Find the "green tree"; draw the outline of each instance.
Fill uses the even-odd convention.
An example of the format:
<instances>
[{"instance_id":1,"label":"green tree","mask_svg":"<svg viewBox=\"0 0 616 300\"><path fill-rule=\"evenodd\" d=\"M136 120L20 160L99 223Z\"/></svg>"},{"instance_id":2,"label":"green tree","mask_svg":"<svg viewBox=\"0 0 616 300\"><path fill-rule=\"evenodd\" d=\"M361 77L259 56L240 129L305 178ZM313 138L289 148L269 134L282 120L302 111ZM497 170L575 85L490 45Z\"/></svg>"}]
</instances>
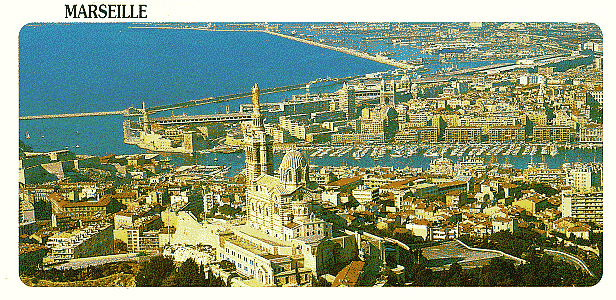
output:
<instances>
[{"instance_id":1,"label":"green tree","mask_svg":"<svg viewBox=\"0 0 616 300\"><path fill-rule=\"evenodd\" d=\"M230 261L225 259L220 262L220 266L223 270L228 271L233 271L236 269L235 264Z\"/></svg>"},{"instance_id":2,"label":"green tree","mask_svg":"<svg viewBox=\"0 0 616 300\"><path fill-rule=\"evenodd\" d=\"M446 286L461 286L462 284L462 267L456 262L454 262L447 271L447 280L445 283Z\"/></svg>"},{"instance_id":3,"label":"green tree","mask_svg":"<svg viewBox=\"0 0 616 300\"><path fill-rule=\"evenodd\" d=\"M492 259L490 263L482 268L482 272L479 284L482 286L515 286L517 281L517 274L516 269L512 261L499 258L495 258L497 259Z\"/></svg>"},{"instance_id":4,"label":"green tree","mask_svg":"<svg viewBox=\"0 0 616 300\"><path fill-rule=\"evenodd\" d=\"M206 216L209 217L214 217L218 212L218 205L215 201L213 205L213 206L208 212Z\"/></svg>"},{"instance_id":5,"label":"green tree","mask_svg":"<svg viewBox=\"0 0 616 300\"><path fill-rule=\"evenodd\" d=\"M202 265L196 263L192 258L188 258L187 260L182 263L175 275L174 285L182 287L191 287L208 286L205 277L205 273Z\"/></svg>"},{"instance_id":6,"label":"green tree","mask_svg":"<svg viewBox=\"0 0 616 300\"><path fill-rule=\"evenodd\" d=\"M161 256L153 256L150 260L143 263L140 270L135 278L137 286L146 286L150 287L157 286L161 286L164 279L174 272L174 264L172 259L167 257Z\"/></svg>"},{"instance_id":7,"label":"green tree","mask_svg":"<svg viewBox=\"0 0 616 300\"><path fill-rule=\"evenodd\" d=\"M239 212L240 210L231 206L227 204L224 205L217 210L221 213L221 214L229 216L233 216Z\"/></svg>"}]
</instances>

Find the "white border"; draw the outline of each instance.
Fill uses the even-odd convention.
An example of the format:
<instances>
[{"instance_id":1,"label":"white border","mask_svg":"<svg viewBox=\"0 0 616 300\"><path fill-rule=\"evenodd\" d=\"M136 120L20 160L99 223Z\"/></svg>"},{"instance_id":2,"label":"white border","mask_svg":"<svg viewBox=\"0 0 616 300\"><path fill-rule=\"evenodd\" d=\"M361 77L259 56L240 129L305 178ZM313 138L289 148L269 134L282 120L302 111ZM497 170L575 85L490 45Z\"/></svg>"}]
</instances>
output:
<instances>
[{"instance_id":1,"label":"white border","mask_svg":"<svg viewBox=\"0 0 616 300\"><path fill-rule=\"evenodd\" d=\"M59 22L76 21L64 18L64 4L147 4L147 22L268 21L272 22L291 21L396 21L408 22L425 21L542 21L592 22L598 24L604 32L604 49L613 49L614 33L614 11L609 1L554 1L520 0L505 2L482 0L457 1L451 0L414 2L385 0L365 1L333 1L317 0L292 3L280 0L244 1L133 1L23 1L2 2L0 21L2 25L2 99L3 138L7 147L2 150L2 189L4 193L1 236L3 243L0 284L4 295L11 299L19 297L69 298L108 299L112 297L153 297L157 298L200 297L262 298L271 297L306 299L316 297L338 298L355 297L376 299L394 297L407 298L424 297L503 298L510 299L546 297L563 298L605 298L614 282L614 259L610 256L605 256L603 280L593 288L396 288L385 289L367 288L345 289L300 289L296 288L250 289L143 289L26 288L17 278L17 217L18 205L17 196L18 84L18 33L22 26L31 22ZM613 160L608 155L604 158L605 170L605 197L604 208L606 253L613 249L613 224L610 219L613 214L611 179L614 168ZM604 137L606 150L612 149L614 139L612 131L614 124L608 116L615 111L610 99L613 95L613 72L605 72L605 124ZM120 19L77 19L86 22L108 22L125 21ZM609 57L605 62L605 70L613 70L615 65Z\"/></svg>"}]
</instances>

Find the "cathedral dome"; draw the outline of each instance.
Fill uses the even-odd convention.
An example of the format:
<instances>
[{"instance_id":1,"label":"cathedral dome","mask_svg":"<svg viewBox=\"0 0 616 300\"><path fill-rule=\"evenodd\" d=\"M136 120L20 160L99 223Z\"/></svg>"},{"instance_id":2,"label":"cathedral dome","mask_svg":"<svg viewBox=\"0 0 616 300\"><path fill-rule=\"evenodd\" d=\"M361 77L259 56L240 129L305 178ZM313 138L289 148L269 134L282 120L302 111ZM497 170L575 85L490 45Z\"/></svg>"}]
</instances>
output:
<instances>
[{"instance_id":1,"label":"cathedral dome","mask_svg":"<svg viewBox=\"0 0 616 300\"><path fill-rule=\"evenodd\" d=\"M292 149L285 154L280 165L279 170L293 170L302 169L306 168L308 164L307 163L303 155L298 150L294 149Z\"/></svg>"}]
</instances>

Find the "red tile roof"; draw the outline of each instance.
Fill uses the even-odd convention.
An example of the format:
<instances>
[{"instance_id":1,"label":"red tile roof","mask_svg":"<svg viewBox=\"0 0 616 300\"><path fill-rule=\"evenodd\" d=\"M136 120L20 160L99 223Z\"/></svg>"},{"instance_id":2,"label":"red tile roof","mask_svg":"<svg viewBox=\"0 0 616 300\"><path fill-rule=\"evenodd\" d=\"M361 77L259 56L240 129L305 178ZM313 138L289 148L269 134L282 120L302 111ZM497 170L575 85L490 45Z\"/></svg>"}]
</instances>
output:
<instances>
[{"instance_id":1,"label":"red tile roof","mask_svg":"<svg viewBox=\"0 0 616 300\"><path fill-rule=\"evenodd\" d=\"M100 199L100 200L96 202L84 201L72 203L64 200L58 202L58 206L63 209L69 208L80 207L101 207L106 206L110 203L112 199L110 195L103 195Z\"/></svg>"},{"instance_id":2,"label":"red tile roof","mask_svg":"<svg viewBox=\"0 0 616 300\"><path fill-rule=\"evenodd\" d=\"M345 266L337 275L332 284L332 287L345 286L352 287L356 285L358 281L364 266L366 262L360 261L352 261L349 265Z\"/></svg>"},{"instance_id":3,"label":"red tile roof","mask_svg":"<svg viewBox=\"0 0 616 300\"><path fill-rule=\"evenodd\" d=\"M507 183L503 183L502 186L503 188L507 188L510 189L519 187L519 186L515 184L509 183L505 182Z\"/></svg>"},{"instance_id":4,"label":"red tile roof","mask_svg":"<svg viewBox=\"0 0 616 300\"><path fill-rule=\"evenodd\" d=\"M47 197L50 201L60 202L61 201L66 200L66 198L60 194L54 192L54 193L49 194Z\"/></svg>"},{"instance_id":5,"label":"red tile roof","mask_svg":"<svg viewBox=\"0 0 616 300\"><path fill-rule=\"evenodd\" d=\"M494 220L495 222L506 223L511 222L512 220L508 218L499 217L495 217Z\"/></svg>"},{"instance_id":6,"label":"red tile roof","mask_svg":"<svg viewBox=\"0 0 616 300\"><path fill-rule=\"evenodd\" d=\"M21 255L30 252L46 249L48 249L48 247L44 245L36 244L32 244L20 243L19 246L19 255Z\"/></svg>"},{"instance_id":7,"label":"red tile roof","mask_svg":"<svg viewBox=\"0 0 616 300\"><path fill-rule=\"evenodd\" d=\"M341 187L347 185L351 183L358 182L356 181L362 180L362 176L356 176L358 177L346 178L340 179L336 181L330 183L327 185L333 186L337 186Z\"/></svg>"},{"instance_id":8,"label":"red tile roof","mask_svg":"<svg viewBox=\"0 0 616 300\"><path fill-rule=\"evenodd\" d=\"M447 187L460 185L464 184L465 186L466 182L464 181L451 181L453 182L449 182L438 184L437 187L439 188L443 188Z\"/></svg>"},{"instance_id":9,"label":"red tile roof","mask_svg":"<svg viewBox=\"0 0 616 300\"><path fill-rule=\"evenodd\" d=\"M432 223L430 221L423 219L413 219L412 222L413 224L420 225L428 226L428 227L432 226Z\"/></svg>"},{"instance_id":10,"label":"red tile roof","mask_svg":"<svg viewBox=\"0 0 616 300\"><path fill-rule=\"evenodd\" d=\"M120 198L134 198L136 197L136 193L131 191L126 191L128 192L117 193L112 196L117 199Z\"/></svg>"},{"instance_id":11,"label":"red tile roof","mask_svg":"<svg viewBox=\"0 0 616 300\"><path fill-rule=\"evenodd\" d=\"M285 225L287 228L293 229L298 226L300 226L297 223L291 222L290 223Z\"/></svg>"},{"instance_id":12,"label":"red tile roof","mask_svg":"<svg viewBox=\"0 0 616 300\"><path fill-rule=\"evenodd\" d=\"M408 184L413 180L411 179L404 179L396 181L384 185L380 188L385 189L399 189L408 187Z\"/></svg>"},{"instance_id":13,"label":"red tile roof","mask_svg":"<svg viewBox=\"0 0 616 300\"><path fill-rule=\"evenodd\" d=\"M587 232L590 230L582 226L575 226L568 229L569 232Z\"/></svg>"}]
</instances>

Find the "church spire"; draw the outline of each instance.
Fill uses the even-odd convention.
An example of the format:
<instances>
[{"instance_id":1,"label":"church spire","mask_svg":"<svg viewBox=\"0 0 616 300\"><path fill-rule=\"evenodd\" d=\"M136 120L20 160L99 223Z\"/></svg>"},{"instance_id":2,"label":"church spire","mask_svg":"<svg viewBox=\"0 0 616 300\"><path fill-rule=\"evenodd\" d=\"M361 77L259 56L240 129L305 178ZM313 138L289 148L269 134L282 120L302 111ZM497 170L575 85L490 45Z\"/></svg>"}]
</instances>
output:
<instances>
[{"instance_id":1,"label":"church spire","mask_svg":"<svg viewBox=\"0 0 616 300\"><path fill-rule=\"evenodd\" d=\"M258 106L260 106L259 102L260 90L258 86L258 83L254 83L256 84L252 87L252 97L253 105Z\"/></svg>"},{"instance_id":2,"label":"church spire","mask_svg":"<svg viewBox=\"0 0 616 300\"><path fill-rule=\"evenodd\" d=\"M261 109L259 99L260 94L260 90L257 83L256 82L252 89L252 95L253 109L252 116L254 129L260 128L264 128L263 119L263 117L260 110Z\"/></svg>"},{"instance_id":3,"label":"church spire","mask_svg":"<svg viewBox=\"0 0 616 300\"><path fill-rule=\"evenodd\" d=\"M246 156L246 164L248 184L250 189L255 189L256 179L262 174L272 175L274 173L273 164L273 138L267 134L264 125L264 119L261 113L259 99L260 91L257 83L252 89L253 110L252 115L252 124L247 127L244 133L244 141Z\"/></svg>"}]
</instances>

